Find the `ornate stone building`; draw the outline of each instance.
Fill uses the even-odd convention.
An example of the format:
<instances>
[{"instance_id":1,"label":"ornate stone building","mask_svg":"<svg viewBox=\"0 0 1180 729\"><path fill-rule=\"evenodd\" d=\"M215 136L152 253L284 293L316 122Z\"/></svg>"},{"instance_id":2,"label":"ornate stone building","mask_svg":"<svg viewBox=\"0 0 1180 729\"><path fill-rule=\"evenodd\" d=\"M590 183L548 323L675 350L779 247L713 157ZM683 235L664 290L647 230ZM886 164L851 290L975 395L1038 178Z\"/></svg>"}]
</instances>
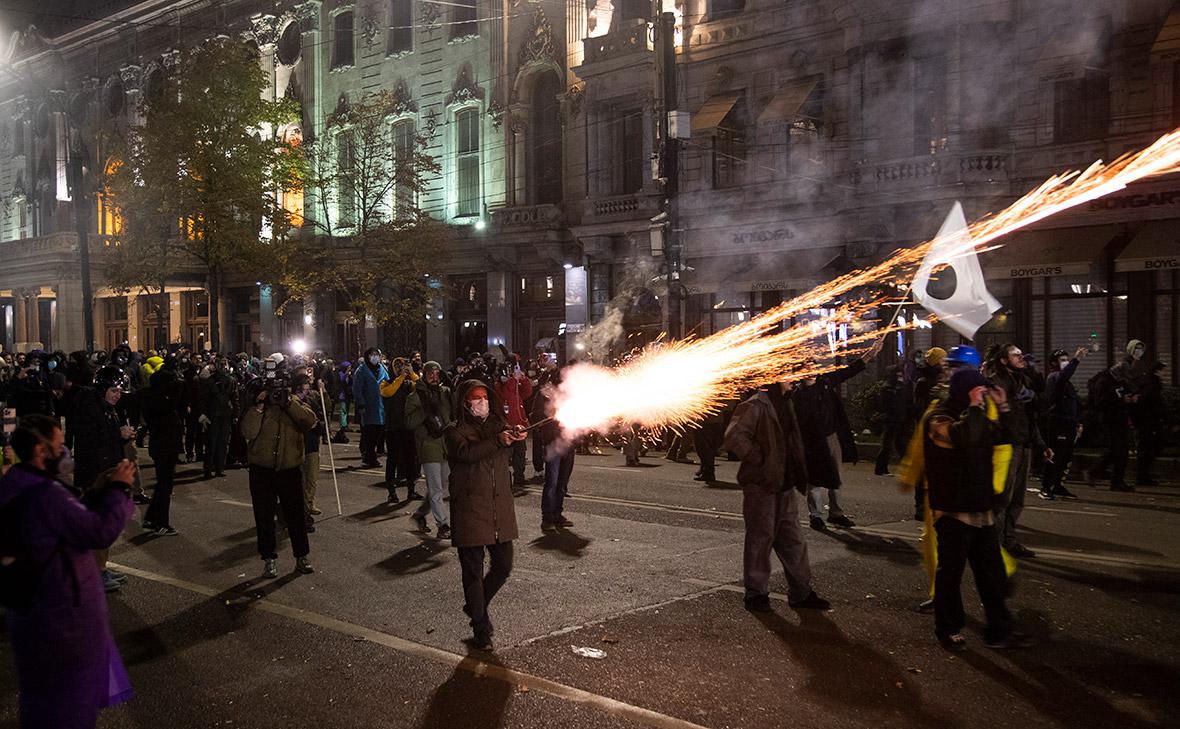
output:
<instances>
[{"instance_id":1,"label":"ornate stone building","mask_svg":"<svg viewBox=\"0 0 1180 729\"><path fill-rule=\"evenodd\" d=\"M824 279L931 236L955 199L971 219L1000 208L1049 175L1138 148L1180 123L1180 18L1171 0L1111 4L1066 0L601 0L477 0L442 3L413 0L170 2L144 0L103 5L115 22L83 22L26 34L11 63L16 74L0 75L0 337L7 347L37 341L67 348L80 344L80 307L65 160L79 98L96 113L127 116L150 76L199 31L245 33L258 42L275 94L298 96L304 107L302 135L314 138L335 105L383 88L396 94L390 144L412 130L424 133L441 168L420 203L461 232L458 248L438 272L439 299L422 332L366 331L367 340L401 350L419 345L439 360L501 343L516 351L574 346L578 331L619 307L625 332L643 342L667 323L665 250L673 239L681 245L682 269L676 272L685 329L707 333L747 318ZM1115 360L1127 337L1144 338L1175 379L1180 320L1176 228L1180 186L1163 178L1046 222L981 260L993 291L1006 307L979 335L978 343L1012 339L1037 354L1090 342L1104 353L1086 360L1090 369ZM316 301L275 318L270 293L245 280L226 301L227 343L238 349L279 347L300 336L313 346L341 351L354 325L334 301ZM98 345L125 338L142 348L158 303L170 308L170 338L196 341L206 312L197 280L177 281L166 302L112 301L97 283ZM665 109L652 19L657 10L675 14L679 213L667 229L659 131ZM958 343L953 332L938 326L906 336L895 349ZM92 240L100 247L108 220L99 202Z\"/></svg>"}]
</instances>

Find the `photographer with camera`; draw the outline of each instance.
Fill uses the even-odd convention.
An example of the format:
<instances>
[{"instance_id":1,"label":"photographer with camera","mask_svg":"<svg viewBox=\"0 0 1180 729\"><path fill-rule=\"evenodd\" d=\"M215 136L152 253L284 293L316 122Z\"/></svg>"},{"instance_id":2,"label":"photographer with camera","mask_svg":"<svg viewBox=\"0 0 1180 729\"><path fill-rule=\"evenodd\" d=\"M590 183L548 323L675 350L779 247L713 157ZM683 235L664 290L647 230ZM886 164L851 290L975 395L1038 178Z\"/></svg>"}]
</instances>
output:
<instances>
[{"instance_id":1,"label":"photographer with camera","mask_svg":"<svg viewBox=\"0 0 1180 729\"><path fill-rule=\"evenodd\" d=\"M413 370L409 361L401 357L393 359L391 367L391 380L381 384L379 389L383 400L387 457L385 475L390 503L397 503L396 487L403 484L407 489L406 501L423 498L414 489L420 469L416 449L414 431L406 422L406 401L415 391L419 377Z\"/></svg>"},{"instance_id":2,"label":"photographer with camera","mask_svg":"<svg viewBox=\"0 0 1180 729\"><path fill-rule=\"evenodd\" d=\"M302 467L305 456L305 434L317 425L317 419L311 408L292 395L289 377L280 358L274 355L266 360L264 376L251 382L250 400L255 404L243 413L241 420L241 433L246 440L249 469L249 486L256 526L258 551L264 562L263 578L277 578L275 520L277 504L281 508L296 562L296 571L306 575L315 571L308 560L309 546L305 520Z\"/></svg>"},{"instance_id":3,"label":"photographer with camera","mask_svg":"<svg viewBox=\"0 0 1180 729\"><path fill-rule=\"evenodd\" d=\"M19 679L20 723L26 727L92 727L97 724L99 709L126 701L133 694L109 627L103 581L93 551L111 546L135 509L129 496L136 466L126 459L118 462L101 488L94 489L83 504L56 478L64 453L64 432L49 416L35 415L24 418L10 440L19 462L0 479L0 583L13 655Z\"/></svg>"}]
</instances>

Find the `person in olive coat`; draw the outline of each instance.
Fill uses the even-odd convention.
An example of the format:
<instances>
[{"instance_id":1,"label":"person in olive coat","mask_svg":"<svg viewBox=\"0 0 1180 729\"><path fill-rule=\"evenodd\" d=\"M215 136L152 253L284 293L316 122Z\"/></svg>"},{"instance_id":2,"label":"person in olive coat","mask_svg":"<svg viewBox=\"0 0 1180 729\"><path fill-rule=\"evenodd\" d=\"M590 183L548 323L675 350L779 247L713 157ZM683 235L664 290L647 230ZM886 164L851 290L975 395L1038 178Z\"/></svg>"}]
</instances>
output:
<instances>
[{"instance_id":1,"label":"person in olive coat","mask_svg":"<svg viewBox=\"0 0 1180 729\"><path fill-rule=\"evenodd\" d=\"M443 383L440 363L429 361L422 366L422 379L405 400L405 425L413 432L419 461L427 483L427 495L412 516L421 532L429 532L425 517L428 512L433 514L440 540L450 537L450 517L447 503L450 472L446 457L444 431L455 419L454 397L450 388Z\"/></svg>"},{"instance_id":2,"label":"person in olive coat","mask_svg":"<svg viewBox=\"0 0 1180 729\"><path fill-rule=\"evenodd\" d=\"M450 481L452 540L457 549L461 567L466 611L473 629L475 646L482 650L492 650L493 627L488 612L488 606L511 572L513 556L513 542L518 536L509 465L510 447L526 438L526 432L509 427L500 408L491 406L492 393L484 382L469 379L459 387L457 424L445 432L446 451L451 470ZM484 575L484 552L490 559L490 570Z\"/></svg>"}]
</instances>

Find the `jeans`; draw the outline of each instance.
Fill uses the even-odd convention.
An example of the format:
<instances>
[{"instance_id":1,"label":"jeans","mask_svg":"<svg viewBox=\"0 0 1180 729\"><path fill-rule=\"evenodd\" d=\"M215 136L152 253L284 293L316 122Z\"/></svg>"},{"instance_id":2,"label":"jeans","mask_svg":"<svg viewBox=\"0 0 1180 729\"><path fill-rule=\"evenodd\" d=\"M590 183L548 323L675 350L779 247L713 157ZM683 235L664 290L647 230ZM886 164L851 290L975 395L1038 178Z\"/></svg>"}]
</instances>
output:
<instances>
[{"instance_id":1,"label":"jeans","mask_svg":"<svg viewBox=\"0 0 1180 729\"><path fill-rule=\"evenodd\" d=\"M1130 429L1125 417L1116 417L1105 422L1109 439L1109 449L1091 468L1091 475L1105 474L1110 467L1110 482L1112 487L1121 487L1125 485L1125 476L1128 460Z\"/></svg>"},{"instance_id":2,"label":"jeans","mask_svg":"<svg viewBox=\"0 0 1180 729\"><path fill-rule=\"evenodd\" d=\"M961 592L961 583L966 564L970 564L987 620L987 640L998 640L1013 632L1012 619L1004 601L1006 579L995 526L974 527L948 516L943 516L934 524L937 534L937 566L934 597L936 635L943 638L959 633L966 624Z\"/></svg>"},{"instance_id":3,"label":"jeans","mask_svg":"<svg viewBox=\"0 0 1180 729\"><path fill-rule=\"evenodd\" d=\"M563 517L564 494L572 472L575 456L572 447L567 445L567 450L563 452L552 446L548 447L551 452L545 463L544 484L541 500L542 522L554 522Z\"/></svg>"},{"instance_id":4,"label":"jeans","mask_svg":"<svg viewBox=\"0 0 1180 729\"><path fill-rule=\"evenodd\" d=\"M1052 449L1054 454L1051 462L1045 462L1042 474L1042 492L1052 494L1061 484L1064 474L1072 459L1074 446L1076 438L1076 423L1069 421L1054 420L1049 424L1048 441L1048 447Z\"/></svg>"},{"instance_id":5,"label":"jeans","mask_svg":"<svg viewBox=\"0 0 1180 729\"><path fill-rule=\"evenodd\" d=\"M425 476L428 498L423 500L415 512L415 516L424 517L427 512L431 512L438 527L449 525L449 478L450 472L449 465L446 461L435 463L422 463L421 467Z\"/></svg>"},{"instance_id":6,"label":"jeans","mask_svg":"<svg viewBox=\"0 0 1180 729\"><path fill-rule=\"evenodd\" d=\"M1011 548L1017 543L1016 532L1018 520L1024 508L1030 457L1030 448L1014 445L1004 490L995 500L993 511L1000 545L1006 548Z\"/></svg>"},{"instance_id":7,"label":"jeans","mask_svg":"<svg viewBox=\"0 0 1180 729\"><path fill-rule=\"evenodd\" d=\"M811 592L811 577L808 552L798 521L798 508L794 491L772 492L757 486L743 486L743 515L745 526L745 538L743 558L743 576L746 598L768 594L771 569L770 552L774 550L783 566L788 585L789 600L804 600Z\"/></svg>"},{"instance_id":8,"label":"jeans","mask_svg":"<svg viewBox=\"0 0 1180 729\"><path fill-rule=\"evenodd\" d=\"M349 420L349 410L347 402L341 402L339 412L339 425L341 431L347 429Z\"/></svg>"},{"instance_id":9,"label":"jeans","mask_svg":"<svg viewBox=\"0 0 1180 729\"><path fill-rule=\"evenodd\" d=\"M258 552L263 559L276 559L276 529L275 525L276 507L281 507L293 553L296 558L305 557L309 552L309 544L306 530L302 484L302 475L300 467L278 470L251 465L249 469L249 484L257 535Z\"/></svg>"},{"instance_id":10,"label":"jeans","mask_svg":"<svg viewBox=\"0 0 1180 729\"><path fill-rule=\"evenodd\" d=\"M383 438L383 426L375 424L373 425L364 424L361 426L360 449L363 465L371 465L378 464L376 449L379 440Z\"/></svg>"},{"instance_id":11,"label":"jeans","mask_svg":"<svg viewBox=\"0 0 1180 729\"><path fill-rule=\"evenodd\" d=\"M514 484L519 485L526 483L525 472L527 447L525 441L521 441L512 443L509 454Z\"/></svg>"},{"instance_id":12,"label":"jeans","mask_svg":"<svg viewBox=\"0 0 1180 729\"><path fill-rule=\"evenodd\" d=\"M411 492L418 477L419 469L414 432L403 428L387 428L385 432L385 439L387 450L387 459L385 471L386 481L390 484L402 483L408 486Z\"/></svg>"},{"instance_id":13,"label":"jeans","mask_svg":"<svg viewBox=\"0 0 1180 729\"><path fill-rule=\"evenodd\" d=\"M170 503L174 485L174 478L176 467L176 454L156 454L164 457L154 457L156 477L156 485L152 495L150 504L145 512L143 520L158 528L170 525Z\"/></svg>"},{"instance_id":14,"label":"jeans","mask_svg":"<svg viewBox=\"0 0 1180 729\"><path fill-rule=\"evenodd\" d=\"M206 430L207 443L204 461L204 471L220 473L225 470L229 447L229 441L232 428L232 418L228 416L211 418Z\"/></svg>"},{"instance_id":15,"label":"jeans","mask_svg":"<svg viewBox=\"0 0 1180 729\"><path fill-rule=\"evenodd\" d=\"M513 556L513 542L509 541L483 546L459 547L457 550L461 568L465 605L464 610L470 618L470 624L477 636L490 637L494 630L488 614L488 608L493 598L506 582L512 570ZM485 549L490 559L490 566L486 576L484 572L484 555Z\"/></svg>"},{"instance_id":16,"label":"jeans","mask_svg":"<svg viewBox=\"0 0 1180 729\"><path fill-rule=\"evenodd\" d=\"M894 452L900 457L904 457L907 442L905 425L898 423L887 423L882 435L882 444L875 463L875 474L881 475L886 473Z\"/></svg>"}]
</instances>

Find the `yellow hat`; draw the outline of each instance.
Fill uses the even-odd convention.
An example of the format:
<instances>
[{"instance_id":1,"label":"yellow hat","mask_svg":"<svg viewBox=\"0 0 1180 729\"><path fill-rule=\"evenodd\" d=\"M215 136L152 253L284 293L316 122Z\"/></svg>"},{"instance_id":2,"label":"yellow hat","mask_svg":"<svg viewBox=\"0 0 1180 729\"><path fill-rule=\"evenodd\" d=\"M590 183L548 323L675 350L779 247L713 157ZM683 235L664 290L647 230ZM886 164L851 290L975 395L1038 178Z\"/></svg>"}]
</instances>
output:
<instances>
[{"instance_id":1,"label":"yellow hat","mask_svg":"<svg viewBox=\"0 0 1180 729\"><path fill-rule=\"evenodd\" d=\"M939 347L932 347L925 352L924 358L927 365L934 366L940 365L947 355L947 352L943 349Z\"/></svg>"}]
</instances>

